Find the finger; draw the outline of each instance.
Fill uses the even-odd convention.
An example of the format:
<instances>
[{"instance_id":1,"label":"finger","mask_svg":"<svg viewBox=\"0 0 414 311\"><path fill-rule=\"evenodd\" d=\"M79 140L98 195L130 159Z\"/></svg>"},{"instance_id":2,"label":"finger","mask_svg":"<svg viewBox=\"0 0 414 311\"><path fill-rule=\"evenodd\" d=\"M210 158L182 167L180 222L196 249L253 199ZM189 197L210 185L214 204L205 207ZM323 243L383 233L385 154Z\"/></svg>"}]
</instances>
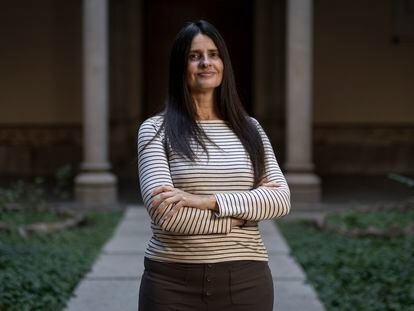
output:
<instances>
[{"instance_id":1,"label":"finger","mask_svg":"<svg viewBox=\"0 0 414 311\"><path fill-rule=\"evenodd\" d=\"M180 201L168 211L164 216L164 220L167 220L174 216L183 206L184 205L184 201Z\"/></svg>"},{"instance_id":2,"label":"finger","mask_svg":"<svg viewBox=\"0 0 414 311\"><path fill-rule=\"evenodd\" d=\"M163 185L158 187L157 187L154 189L153 190L150 194L150 195L155 196L159 194L164 192L171 191L175 188L172 187L167 185Z\"/></svg>"},{"instance_id":3,"label":"finger","mask_svg":"<svg viewBox=\"0 0 414 311\"><path fill-rule=\"evenodd\" d=\"M257 222L255 221L250 220L248 221L244 224L244 227L253 227L257 226Z\"/></svg>"},{"instance_id":4,"label":"finger","mask_svg":"<svg viewBox=\"0 0 414 311\"><path fill-rule=\"evenodd\" d=\"M163 201L157 207L153 209L155 217L162 216L163 216L168 208L172 206L170 205L173 204L174 202L170 203L172 204L167 203L169 202Z\"/></svg>"},{"instance_id":5,"label":"finger","mask_svg":"<svg viewBox=\"0 0 414 311\"><path fill-rule=\"evenodd\" d=\"M169 205L164 204L164 201L162 202L155 208L154 209L154 214L156 217L161 216L165 213L165 211L168 206Z\"/></svg>"},{"instance_id":6,"label":"finger","mask_svg":"<svg viewBox=\"0 0 414 311\"><path fill-rule=\"evenodd\" d=\"M275 182L270 182L272 183L267 183L259 187L260 188L264 188L272 190L274 190L281 186L282 185Z\"/></svg>"},{"instance_id":7,"label":"finger","mask_svg":"<svg viewBox=\"0 0 414 311\"><path fill-rule=\"evenodd\" d=\"M165 203L165 200L160 200L162 201L159 201L151 203L150 208L154 210L155 215L157 215L162 214L167 206Z\"/></svg>"},{"instance_id":8,"label":"finger","mask_svg":"<svg viewBox=\"0 0 414 311\"><path fill-rule=\"evenodd\" d=\"M174 188L168 185L164 185L157 187L154 189L153 190L150 194L153 196L154 196L160 193L168 191L172 191Z\"/></svg>"},{"instance_id":9,"label":"finger","mask_svg":"<svg viewBox=\"0 0 414 311\"><path fill-rule=\"evenodd\" d=\"M152 202L149 207L152 208L159 206L163 201L175 195L175 192L171 191L169 192L164 192L155 196Z\"/></svg>"},{"instance_id":10,"label":"finger","mask_svg":"<svg viewBox=\"0 0 414 311\"><path fill-rule=\"evenodd\" d=\"M168 207L169 206L172 204L179 202L180 200L181 199L176 196L167 199L163 201L157 209L159 213L163 214Z\"/></svg>"},{"instance_id":11,"label":"finger","mask_svg":"<svg viewBox=\"0 0 414 311\"><path fill-rule=\"evenodd\" d=\"M161 216L162 216L164 211L166 207L162 204L164 203L162 202L155 208L154 209L154 214L156 217Z\"/></svg>"},{"instance_id":12,"label":"finger","mask_svg":"<svg viewBox=\"0 0 414 311\"><path fill-rule=\"evenodd\" d=\"M176 204L175 204L171 210L167 212L165 216L164 217L166 220L169 219L175 215L184 205L184 201L180 201Z\"/></svg>"},{"instance_id":13,"label":"finger","mask_svg":"<svg viewBox=\"0 0 414 311\"><path fill-rule=\"evenodd\" d=\"M260 188L266 188L267 189L274 190L278 188L280 186L263 186Z\"/></svg>"},{"instance_id":14,"label":"finger","mask_svg":"<svg viewBox=\"0 0 414 311\"><path fill-rule=\"evenodd\" d=\"M260 181L259 185L263 185L263 184L268 182L268 181L267 177L265 177Z\"/></svg>"}]
</instances>

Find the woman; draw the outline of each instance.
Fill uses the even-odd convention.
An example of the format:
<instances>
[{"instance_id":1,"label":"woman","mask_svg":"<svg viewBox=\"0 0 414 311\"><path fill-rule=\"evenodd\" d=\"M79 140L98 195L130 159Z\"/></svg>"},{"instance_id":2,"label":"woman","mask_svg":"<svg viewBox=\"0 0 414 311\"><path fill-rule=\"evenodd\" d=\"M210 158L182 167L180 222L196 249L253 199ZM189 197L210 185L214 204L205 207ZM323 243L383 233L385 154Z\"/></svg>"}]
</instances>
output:
<instances>
[{"instance_id":1,"label":"woman","mask_svg":"<svg viewBox=\"0 0 414 311\"><path fill-rule=\"evenodd\" d=\"M276 160L271 144L259 123L245 112L238 96L229 55L223 39L216 29L205 21L201 20L186 25L178 34L174 42L170 57L168 98L163 112L144 121L138 132L138 158L139 176L143 201L150 215L153 234L145 254L145 270L140 285L139 311L188 310L257 310L264 311L273 309L273 282L267 262L267 253L258 230L257 222L261 220L282 217L290 211L290 191Z\"/></svg>"}]
</instances>

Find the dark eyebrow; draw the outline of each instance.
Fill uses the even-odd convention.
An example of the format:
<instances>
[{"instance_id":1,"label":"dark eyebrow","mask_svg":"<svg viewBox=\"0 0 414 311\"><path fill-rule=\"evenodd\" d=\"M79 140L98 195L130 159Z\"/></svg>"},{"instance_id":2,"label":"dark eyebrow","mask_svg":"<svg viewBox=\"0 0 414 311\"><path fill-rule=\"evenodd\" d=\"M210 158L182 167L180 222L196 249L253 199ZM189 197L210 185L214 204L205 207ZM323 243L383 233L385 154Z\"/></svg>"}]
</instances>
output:
<instances>
[{"instance_id":1,"label":"dark eyebrow","mask_svg":"<svg viewBox=\"0 0 414 311\"><path fill-rule=\"evenodd\" d=\"M207 51L209 52L218 52L218 49L211 49L209 50ZM199 53L203 51L200 50L190 50L190 54L192 52L198 52Z\"/></svg>"}]
</instances>

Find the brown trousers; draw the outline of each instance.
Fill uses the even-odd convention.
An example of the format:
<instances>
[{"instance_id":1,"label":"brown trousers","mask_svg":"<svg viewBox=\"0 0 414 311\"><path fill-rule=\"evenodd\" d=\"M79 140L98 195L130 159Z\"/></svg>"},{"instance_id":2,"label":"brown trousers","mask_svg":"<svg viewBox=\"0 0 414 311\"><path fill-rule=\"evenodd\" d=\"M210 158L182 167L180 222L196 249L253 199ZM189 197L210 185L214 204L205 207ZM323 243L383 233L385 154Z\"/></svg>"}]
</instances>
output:
<instances>
[{"instance_id":1,"label":"brown trousers","mask_svg":"<svg viewBox=\"0 0 414 311\"><path fill-rule=\"evenodd\" d=\"M245 311L273 311L273 280L267 262L259 261L236 261L208 264L163 263L145 258L144 263L145 269L141 281L139 296L139 311Z\"/></svg>"}]
</instances>

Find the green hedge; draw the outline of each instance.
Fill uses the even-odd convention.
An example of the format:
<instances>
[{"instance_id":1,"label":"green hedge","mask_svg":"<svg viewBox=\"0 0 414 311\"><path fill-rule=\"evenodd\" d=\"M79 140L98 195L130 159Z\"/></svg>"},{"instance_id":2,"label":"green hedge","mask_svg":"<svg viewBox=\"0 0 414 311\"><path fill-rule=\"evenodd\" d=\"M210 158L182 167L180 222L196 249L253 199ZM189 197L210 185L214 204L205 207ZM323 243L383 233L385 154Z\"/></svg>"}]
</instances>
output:
<instances>
[{"instance_id":1,"label":"green hedge","mask_svg":"<svg viewBox=\"0 0 414 311\"><path fill-rule=\"evenodd\" d=\"M81 279L89 270L100 250L103 245L111 235L122 215L122 211L107 211L105 212L89 212L87 225L64 232L46 235L37 234L25 239L16 234L0 233L0 310L18 311L31 310L62 310L75 287ZM4 212L0 218L4 222L13 222L20 223L22 218L12 212L8 218ZM38 220L39 216L32 216ZM46 214L45 219L49 218Z\"/></svg>"},{"instance_id":2,"label":"green hedge","mask_svg":"<svg viewBox=\"0 0 414 311\"><path fill-rule=\"evenodd\" d=\"M364 212L360 212L352 210L347 211L340 213L331 215L327 218L330 224L334 224L339 226L343 226L347 228L367 228L371 226L380 229L385 229L390 228L394 226L401 228L405 228L414 225L414 209L408 209L403 211L393 210L368 211Z\"/></svg>"},{"instance_id":3,"label":"green hedge","mask_svg":"<svg viewBox=\"0 0 414 311\"><path fill-rule=\"evenodd\" d=\"M295 222L279 221L278 224L292 250L292 254L303 267L311 284L315 287L322 301L328 310L343 311L351 311L414 310L414 237L407 236L402 238L353 238L342 235L320 231L308 224L301 222ZM403 227L414 223L414 213L410 211L405 213L391 212L382 212L365 213L349 212L341 216L331 217L329 221L339 224L343 223L348 227L364 227L370 225L376 225L380 227L386 227L392 224L399 224Z\"/></svg>"}]
</instances>

